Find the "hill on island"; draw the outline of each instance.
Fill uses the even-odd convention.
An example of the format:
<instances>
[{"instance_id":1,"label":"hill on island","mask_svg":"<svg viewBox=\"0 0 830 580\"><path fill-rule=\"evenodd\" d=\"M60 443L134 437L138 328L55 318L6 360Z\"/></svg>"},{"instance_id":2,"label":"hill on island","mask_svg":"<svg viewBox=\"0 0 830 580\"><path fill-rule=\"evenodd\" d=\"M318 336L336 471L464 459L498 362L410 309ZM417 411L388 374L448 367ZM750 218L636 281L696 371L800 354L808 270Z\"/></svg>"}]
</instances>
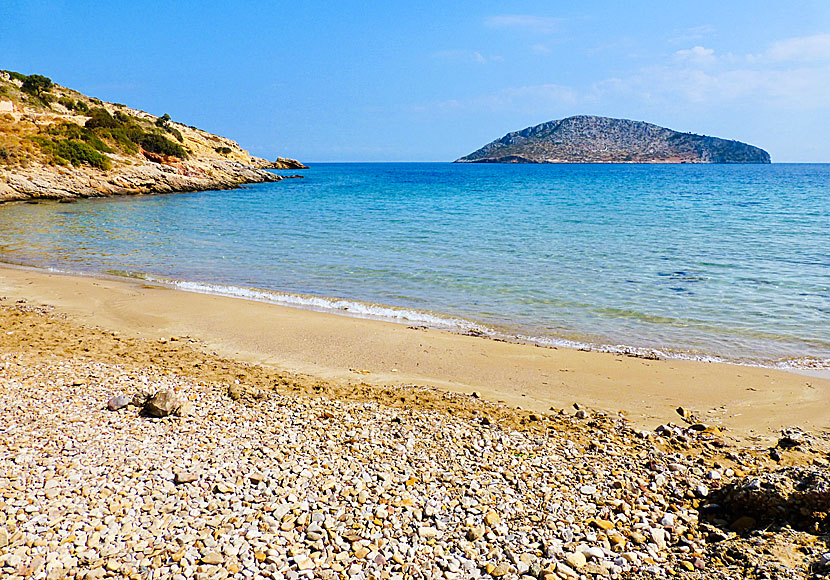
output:
<instances>
[{"instance_id":1,"label":"hill on island","mask_svg":"<svg viewBox=\"0 0 830 580\"><path fill-rule=\"evenodd\" d=\"M175 121L168 115L158 116L120 104L105 102L59 85L42 75L25 75L10 71L0 71L0 202L14 200L51 199L233 188L245 183L276 181L285 178L265 170L304 168L299 162L281 158L274 162L252 156L235 141Z\"/></svg>"},{"instance_id":2,"label":"hill on island","mask_svg":"<svg viewBox=\"0 0 830 580\"><path fill-rule=\"evenodd\" d=\"M770 155L762 149L737 141L676 131L645 122L583 115L548 122L511 133L456 161L460 163L770 163Z\"/></svg>"}]
</instances>

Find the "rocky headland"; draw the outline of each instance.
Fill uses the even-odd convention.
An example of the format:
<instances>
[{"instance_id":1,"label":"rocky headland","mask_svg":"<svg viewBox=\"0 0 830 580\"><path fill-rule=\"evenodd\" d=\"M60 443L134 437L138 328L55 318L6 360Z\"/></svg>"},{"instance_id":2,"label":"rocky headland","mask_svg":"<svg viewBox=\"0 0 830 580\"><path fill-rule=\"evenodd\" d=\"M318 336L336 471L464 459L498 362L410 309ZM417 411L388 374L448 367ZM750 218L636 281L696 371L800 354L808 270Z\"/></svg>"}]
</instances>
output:
<instances>
[{"instance_id":1,"label":"rocky headland","mask_svg":"<svg viewBox=\"0 0 830 580\"><path fill-rule=\"evenodd\" d=\"M770 155L760 148L737 141L679 132L645 122L583 115L548 122L511 133L456 161L460 163L744 163L763 164L770 163Z\"/></svg>"},{"instance_id":2,"label":"rocky headland","mask_svg":"<svg viewBox=\"0 0 830 580\"><path fill-rule=\"evenodd\" d=\"M157 116L119 104L105 102L59 85L40 75L24 75L8 71L0 71L0 201L48 199L70 200L75 198L236 188L241 184L278 181L287 177L272 173L266 169L303 169L304 165L295 160L279 158L274 162L252 156L235 141L174 121L167 115Z\"/></svg>"}]
</instances>

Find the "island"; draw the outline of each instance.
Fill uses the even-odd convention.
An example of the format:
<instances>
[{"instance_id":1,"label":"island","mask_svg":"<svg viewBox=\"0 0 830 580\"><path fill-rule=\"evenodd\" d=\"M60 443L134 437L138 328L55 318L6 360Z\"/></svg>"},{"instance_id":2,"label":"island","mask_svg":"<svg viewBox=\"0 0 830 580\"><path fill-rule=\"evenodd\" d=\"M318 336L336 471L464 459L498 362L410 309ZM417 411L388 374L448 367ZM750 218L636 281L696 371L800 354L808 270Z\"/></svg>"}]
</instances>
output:
<instances>
[{"instance_id":1,"label":"island","mask_svg":"<svg viewBox=\"0 0 830 580\"><path fill-rule=\"evenodd\" d=\"M770 164L770 155L762 149L742 142L676 131L645 122L596 116L581 115L551 121L510 133L459 159L455 163L741 163Z\"/></svg>"},{"instance_id":2,"label":"island","mask_svg":"<svg viewBox=\"0 0 830 580\"><path fill-rule=\"evenodd\" d=\"M43 75L25 75L11 71L0 71L0 202L22 200L55 199L65 201L86 197L194 191L235 188L245 183L275 182L290 177L273 173L267 169L301 169L306 167L296 160L283 158L271 161L253 156L235 141L175 121L167 114L158 116L120 104L106 102L59 85Z\"/></svg>"}]
</instances>

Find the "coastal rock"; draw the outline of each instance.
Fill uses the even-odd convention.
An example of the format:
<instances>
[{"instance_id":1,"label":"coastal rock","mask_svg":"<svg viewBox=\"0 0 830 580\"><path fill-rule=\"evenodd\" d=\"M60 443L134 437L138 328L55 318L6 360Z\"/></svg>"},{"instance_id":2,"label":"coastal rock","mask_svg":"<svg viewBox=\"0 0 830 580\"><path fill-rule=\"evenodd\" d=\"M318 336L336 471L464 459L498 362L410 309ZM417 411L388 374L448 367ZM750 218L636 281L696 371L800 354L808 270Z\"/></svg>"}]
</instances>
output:
<instances>
[{"instance_id":1,"label":"coastal rock","mask_svg":"<svg viewBox=\"0 0 830 580\"><path fill-rule=\"evenodd\" d=\"M511 133L456 161L468 163L770 163L769 153L761 149L741 142L675 131L645 122L584 115L552 121Z\"/></svg>"},{"instance_id":2,"label":"coastal rock","mask_svg":"<svg viewBox=\"0 0 830 580\"><path fill-rule=\"evenodd\" d=\"M0 201L73 200L78 198L197 191L235 188L245 183L277 182L285 178L265 170L271 162L253 157L234 141L173 121L167 116L161 118L140 110L91 98L51 82L48 99L36 99L21 90L21 85L6 72L0 71L0 91L3 95L4 123L0 124L0 152ZM84 149L83 155L71 158L56 158L55 148L32 146L34 135L63 145L70 140L59 137L67 126L73 132L117 126L130 128L136 140L125 148L107 132L94 133L100 146ZM302 164L294 160L278 158L280 168L305 168ZM104 118L109 125L94 124Z\"/></svg>"},{"instance_id":3,"label":"coastal rock","mask_svg":"<svg viewBox=\"0 0 830 580\"><path fill-rule=\"evenodd\" d=\"M182 415L187 414L189 403L181 396L172 389L163 389L154 394L143 406L143 413L148 416L155 417L165 417L171 415Z\"/></svg>"},{"instance_id":4,"label":"coastal rock","mask_svg":"<svg viewBox=\"0 0 830 580\"><path fill-rule=\"evenodd\" d=\"M818 533L830 533L830 472L826 469L811 467L791 467L768 473L736 479L710 494L711 503L707 511L709 519L725 519L731 526L740 521L740 528L746 529L750 518L756 521L752 528L788 525L794 529Z\"/></svg>"},{"instance_id":5,"label":"coastal rock","mask_svg":"<svg viewBox=\"0 0 830 580\"><path fill-rule=\"evenodd\" d=\"M262 160L262 161L255 162L257 167L261 169L308 169L308 166L305 165L297 160L288 158L278 157L275 161L271 162Z\"/></svg>"}]
</instances>

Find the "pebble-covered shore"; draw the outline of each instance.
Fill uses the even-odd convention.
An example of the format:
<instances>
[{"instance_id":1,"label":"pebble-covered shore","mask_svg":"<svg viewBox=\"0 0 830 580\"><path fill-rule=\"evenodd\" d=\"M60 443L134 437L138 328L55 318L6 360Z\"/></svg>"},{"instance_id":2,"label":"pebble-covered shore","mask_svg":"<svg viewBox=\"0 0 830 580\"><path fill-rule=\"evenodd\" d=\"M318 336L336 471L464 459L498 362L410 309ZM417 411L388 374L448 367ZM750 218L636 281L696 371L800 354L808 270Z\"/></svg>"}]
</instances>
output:
<instances>
[{"instance_id":1,"label":"pebble-covered shore","mask_svg":"<svg viewBox=\"0 0 830 580\"><path fill-rule=\"evenodd\" d=\"M198 378L210 355L193 351L187 371L166 363L169 344L129 339L146 351L141 363L125 358L125 364L89 356L90 348L113 351L119 336L79 327L39 309L7 304L1 307L3 325L0 353L0 576L6 578L348 578L352 580L402 578L516 578L553 579L649 577L720 578L818 578L830 571L830 546L820 517L814 529L756 528L757 514L733 514L725 519L707 516L712 497L731 483L762 475L784 461L827 472L826 438L806 435L811 445L796 441L771 459L769 449L736 448L718 427L681 422L646 432L632 430L621 416L608 416L585 409L552 410L550 414L537 415L423 387L388 387L381 396L335 396L316 384L272 380L270 389L251 379L230 360L210 363L242 378L225 382ZM147 417L133 404L112 412L106 408L111 397L171 389L190 407L182 416ZM46 325L77 337L77 346L58 351L52 342L35 338Z\"/></svg>"}]
</instances>

